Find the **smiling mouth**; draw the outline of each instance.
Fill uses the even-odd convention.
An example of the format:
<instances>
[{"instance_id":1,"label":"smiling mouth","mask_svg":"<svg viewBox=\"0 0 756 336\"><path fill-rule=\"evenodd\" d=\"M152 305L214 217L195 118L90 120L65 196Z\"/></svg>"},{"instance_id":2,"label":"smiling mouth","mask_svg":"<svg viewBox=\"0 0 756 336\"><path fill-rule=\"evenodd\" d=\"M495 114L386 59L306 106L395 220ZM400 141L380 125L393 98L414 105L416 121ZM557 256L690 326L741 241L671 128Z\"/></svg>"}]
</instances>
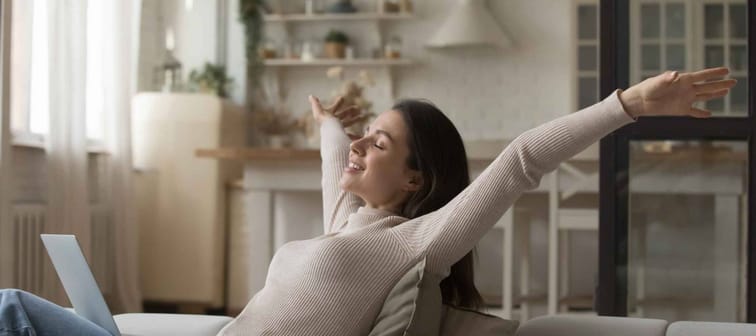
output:
<instances>
[{"instance_id":1,"label":"smiling mouth","mask_svg":"<svg viewBox=\"0 0 756 336\"><path fill-rule=\"evenodd\" d=\"M348 166L348 168L358 171L360 171L364 170L364 168L360 166L353 162L350 162Z\"/></svg>"}]
</instances>

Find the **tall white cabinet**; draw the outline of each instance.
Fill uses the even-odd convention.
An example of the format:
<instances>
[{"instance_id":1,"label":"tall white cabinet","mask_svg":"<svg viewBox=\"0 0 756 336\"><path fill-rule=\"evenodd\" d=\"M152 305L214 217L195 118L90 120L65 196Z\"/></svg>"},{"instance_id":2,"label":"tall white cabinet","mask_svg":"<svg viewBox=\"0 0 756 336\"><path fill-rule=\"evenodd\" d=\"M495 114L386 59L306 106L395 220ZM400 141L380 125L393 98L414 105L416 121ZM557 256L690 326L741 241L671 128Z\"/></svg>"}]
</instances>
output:
<instances>
[{"instance_id":1,"label":"tall white cabinet","mask_svg":"<svg viewBox=\"0 0 756 336\"><path fill-rule=\"evenodd\" d=\"M207 307L219 307L223 305L223 293L225 252L225 182L240 178L242 174L240 163L221 160L209 160L196 157L195 153L198 148L241 147L245 140L243 110L212 95L181 93L177 94L143 93L133 98L133 158L137 182L135 194L140 226L140 254L142 286L145 301L203 305Z\"/></svg>"}]
</instances>

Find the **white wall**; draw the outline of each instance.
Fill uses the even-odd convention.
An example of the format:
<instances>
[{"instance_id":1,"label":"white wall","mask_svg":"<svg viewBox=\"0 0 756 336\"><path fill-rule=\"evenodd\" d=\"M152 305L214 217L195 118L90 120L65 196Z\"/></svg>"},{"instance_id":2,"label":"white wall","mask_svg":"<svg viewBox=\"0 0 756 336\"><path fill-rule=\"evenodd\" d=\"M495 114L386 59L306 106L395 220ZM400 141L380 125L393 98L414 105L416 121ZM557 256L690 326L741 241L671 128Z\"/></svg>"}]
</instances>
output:
<instances>
[{"instance_id":1,"label":"white wall","mask_svg":"<svg viewBox=\"0 0 756 336\"><path fill-rule=\"evenodd\" d=\"M174 27L176 34L176 48L175 55L183 63L186 75L193 69L201 67L207 62L217 63L217 0L196 0L190 1L193 5L192 9L186 9L186 0L162 0L166 21L166 25Z\"/></svg>"},{"instance_id":2,"label":"white wall","mask_svg":"<svg viewBox=\"0 0 756 336\"><path fill-rule=\"evenodd\" d=\"M511 50L476 48L464 50L432 50L422 46L443 22L456 0L415 0L416 19L392 22L384 25L385 36L402 36L404 54L417 62L415 66L395 68L396 97L427 98L437 104L455 123L466 140L513 138L523 131L541 123L570 112L573 102L571 90L574 59L571 21L572 1L534 0L510 0L488 1L492 14L516 43ZM145 0L142 42L140 90L150 89L153 69L158 65L163 52L165 27L174 26L176 33L176 55L183 64L185 77L193 69L207 62L217 62L217 14L218 0L195 0L192 11L185 10L185 0ZM288 92L284 103L296 114L307 113L306 96L311 93L328 98L339 83L325 78L325 68L288 68L280 72L283 88ZM352 23L304 23L292 25L292 40L321 39L330 27L342 28L352 37L359 56L367 56L377 45L376 27L370 22ZM228 41L225 61L236 85L231 98L238 103L243 103L245 88L244 30L238 20L238 0L228 0ZM367 90L366 95L374 100L377 113L391 106L386 70L381 68L371 68L378 85ZM268 23L265 29L275 42L283 43L284 30L281 23ZM367 9L374 4L372 0L354 1L358 6ZM280 0L279 4L296 7L301 1ZM347 72L347 76L352 76L356 70Z\"/></svg>"},{"instance_id":3,"label":"white wall","mask_svg":"<svg viewBox=\"0 0 756 336\"><path fill-rule=\"evenodd\" d=\"M162 17L162 8L160 0L143 0L142 5L140 32L140 41L137 84L138 91L150 91L157 87L154 76L155 69L160 63L162 59L165 46L164 39L164 21Z\"/></svg>"},{"instance_id":4,"label":"white wall","mask_svg":"<svg viewBox=\"0 0 756 336\"><path fill-rule=\"evenodd\" d=\"M206 62L217 63L217 0L143 0L141 36L139 91L152 91L155 87L153 76L155 67L160 66L164 55L166 30L170 27L175 31L175 46L174 55L182 63L185 80L190 71L202 67ZM190 2L191 6L187 7Z\"/></svg>"},{"instance_id":5,"label":"white wall","mask_svg":"<svg viewBox=\"0 0 756 336\"><path fill-rule=\"evenodd\" d=\"M411 20L391 22L384 26L386 36L398 35L403 39L403 53L417 62L416 66L395 68L395 77L397 97L418 97L430 99L444 111L458 127L466 140L512 138L527 129L571 111L572 101L571 95L573 54L572 50L571 23L572 1L534 0L510 0L488 1L492 14L516 43L511 50L497 50L482 48L447 51L426 49L423 45L443 22L457 0L415 0L416 18ZM338 83L325 78L325 68L288 68L281 72L283 87L288 93L284 103L296 114L307 112L306 96L311 93L328 98ZM377 46L376 27L369 22L354 23L305 23L292 25L293 40L321 39L330 27L337 27L346 31L355 41L358 56L367 56L372 48ZM228 59L229 71L239 84L244 78L244 53L243 31L237 20L238 0L229 0ZM368 90L367 95L373 99L378 112L388 109L392 101L389 97L386 72L380 68L372 68L377 80L377 86ZM284 30L281 23L267 23L266 29L276 42L283 42ZM233 94L234 101L243 102L244 86L238 85ZM368 9L374 1L354 1L359 6ZM298 4L300 1L279 1L285 4ZM197 44L196 48L208 48Z\"/></svg>"}]
</instances>

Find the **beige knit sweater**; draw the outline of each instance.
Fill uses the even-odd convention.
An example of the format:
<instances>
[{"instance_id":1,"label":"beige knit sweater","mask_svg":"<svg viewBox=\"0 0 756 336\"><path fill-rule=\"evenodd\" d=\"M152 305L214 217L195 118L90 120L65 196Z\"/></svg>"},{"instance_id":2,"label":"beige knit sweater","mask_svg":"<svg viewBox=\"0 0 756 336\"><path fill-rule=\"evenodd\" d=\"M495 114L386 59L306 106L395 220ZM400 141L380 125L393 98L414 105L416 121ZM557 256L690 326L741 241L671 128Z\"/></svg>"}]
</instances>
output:
<instances>
[{"instance_id":1,"label":"beige knit sweater","mask_svg":"<svg viewBox=\"0 0 756 336\"><path fill-rule=\"evenodd\" d=\"M367 335L386 296L401 276L422 258L426 257L426 271L442 274L469 251L524 191L535 188L544 174L612 131L633 120L625 113L616 92L605 100L591 107L560 118L524 133L513 141L467 188L441 209L411 220L380 210L362 207L360 199L339 189L338 182L343 169L348 164L349 140L337 119L329 117L321 126L322 185L323 189L324 235L309 240L288 242L278 250L271 261L265 285L251 300L239 316L222 330L219 335Z\"/></svg>"}]
</instances>

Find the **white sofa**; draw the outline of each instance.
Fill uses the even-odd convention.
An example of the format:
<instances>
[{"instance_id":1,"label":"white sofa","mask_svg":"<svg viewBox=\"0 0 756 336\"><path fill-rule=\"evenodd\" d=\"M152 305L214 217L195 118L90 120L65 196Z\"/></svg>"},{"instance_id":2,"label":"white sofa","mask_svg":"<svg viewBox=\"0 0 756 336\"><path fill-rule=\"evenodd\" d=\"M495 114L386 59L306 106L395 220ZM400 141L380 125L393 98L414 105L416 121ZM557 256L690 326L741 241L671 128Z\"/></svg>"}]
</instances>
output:
<instances>
[{"instance_id":1,"label":"white sofa","mask_svg":"<svg viewBox=\"0 0 756 336\"><path fill-rule=\"evenodd\" d=\"M523 323L517 331L515 336L566 336L570 335L591 336L707 336L711 335L750 336L756 335L756 324L704 322L689 322L689 321L669 323L665 320L617 317L581 316L567 315L555 315L536 318ZM213 336L223 328L232 318L224 316L165 314L123 314L115 316L115 321L123 335L164 336L172 335L195 336Z\"/></svg>"},{"instance_id":2,"label":"white sofa","mask_svg":"<svg viewBox=\"0 0 756 336\"><path fill-rule=\"evenodd\" d=\"M115 315L114 319L122 335L157 336L173 336L177 335L188 336L214 336L228 323L233 319L231 317L223 316L200 315L178 314L151 314L143 313L141 314L125 314Z\"/></svg>"},{"instance_id":3,"label":"white sofa","mask_svg":"<svg viewBox=\"0 0 756 336\"><path fill-rule=\"evenodd\" d=\"M685 321L670 323L666 321L657 319L594 316L554 315L535 318L523 323L517 331L515 336L563 336L570 335L593 336L639 336L643 335L654 336L702 336L707 335L750 336L756 335L756 324L704 322L693 322Z\"/></svg>"}]
</instances>

